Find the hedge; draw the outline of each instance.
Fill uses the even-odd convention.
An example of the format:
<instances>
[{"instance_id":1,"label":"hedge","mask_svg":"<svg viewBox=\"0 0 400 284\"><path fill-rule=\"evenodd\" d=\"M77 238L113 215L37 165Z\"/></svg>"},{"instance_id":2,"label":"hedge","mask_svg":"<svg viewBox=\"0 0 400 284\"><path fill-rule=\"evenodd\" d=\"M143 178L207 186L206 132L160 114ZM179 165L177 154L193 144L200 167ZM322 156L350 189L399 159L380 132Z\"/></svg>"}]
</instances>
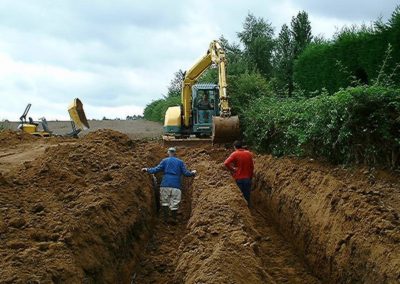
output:
<instances>
[{"instance_id":1,"label":"hedge","mask_svg":"<svg viewBox=\"0 0 400 284\"><path fill-rule=\"evenodd\" d=\"M385 57L385 53L390 43L392 49L391 58L387 63L385 72L391 72L400 61L400 9L397 8L388 24L382 24L378 27L356 31L348 29L339 34L335 40L331 42L312 44L303 52L295 62L294 67L294 81L297 86L309 93L326 88L331 94L350 85L352 76L365 84L370 84L377 76ZM400 75L394 78L398 85L400 82Z\"/></svg>"},{"instance_id":2,"label":"hedge","mask_svg":"<svg viewBox=\"0 0 400 284\"><path fill-rule=\"evenodd\" d=\"M399 167L400 139L400 89L393 89L382 87L364 87L350 88L340 91L331 96L326 93L312 98L293 99L261 98L253 102L244 114L245 136L248 142L259 151L268 152L278 156L289 155L314 157L327 160L336 163L363 163L371 165L381 165L393 167Z\"/></svg>"}]
</instances>

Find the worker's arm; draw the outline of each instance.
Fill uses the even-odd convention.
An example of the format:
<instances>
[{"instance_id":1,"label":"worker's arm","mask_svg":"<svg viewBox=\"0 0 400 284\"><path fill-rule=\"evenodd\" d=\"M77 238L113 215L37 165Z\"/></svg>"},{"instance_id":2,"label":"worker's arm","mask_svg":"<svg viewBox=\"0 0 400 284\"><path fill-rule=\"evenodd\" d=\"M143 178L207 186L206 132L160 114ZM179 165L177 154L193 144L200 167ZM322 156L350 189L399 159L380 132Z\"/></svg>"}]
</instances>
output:
<instances>
[{"instance_id":1,"label":"worker's arm","mask_svg":"<svg viewBox=\"0 0 400 284\"><path fill-rule=\"evenodd\" d=\"M196 172L195 170L191 171L187 170L187 169L184 163L182 161L181 166L181 170L183 175L187 177L190 177L195 176Z\"/></svg>"},{"instance_id":2,"label":"worker's arm","mask_svg":"<svg viewBox=\"0 0 400 284\"><path fill-rule=\"evenodd\" d=\"M235 172L236 170L236 168L232 165L234 164L236 160L235 153L233 153L224 161L224 165L232 172Z\"/></svg>"},{"instance_id":3,"label":"worker's arm","mask_svg":"<svg viewBox=\"0 0 400 284\"><path fill-rule=\"evenodd\" d=\"M155 167L151 168L144 168L143 170L151 174L154 174L159 172L164 171L165 167L165 159L161 161L160 164Z\"/></svg>"}]
</instances>

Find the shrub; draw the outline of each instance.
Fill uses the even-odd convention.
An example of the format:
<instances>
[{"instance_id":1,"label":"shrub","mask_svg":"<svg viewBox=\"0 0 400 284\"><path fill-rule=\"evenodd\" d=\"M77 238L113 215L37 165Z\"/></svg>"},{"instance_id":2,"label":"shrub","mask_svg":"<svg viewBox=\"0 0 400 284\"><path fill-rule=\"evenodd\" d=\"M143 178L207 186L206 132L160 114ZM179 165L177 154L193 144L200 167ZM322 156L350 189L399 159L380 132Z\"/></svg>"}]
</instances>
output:
<instances>
[{"instance_id":1,"label":"shrub","mask_svg":"<svg viewBox=\"0 0 400 284\"><path fill-rule=\"evenodd\" d=\"M325 159L335 163L346 163L357 162L373 165L377 164L395 167L399 165L400 142L400 89L393 89L376 86L370 87L363 86L345 89L330 96L326 93L312 98L288 99L282 100L275 98L261 98L253 102L245 112L244 121L246 128L245 135L251 144L258 150L271 153L278 156L286 155L309 156Z\"/></svg>"}]
</instances>

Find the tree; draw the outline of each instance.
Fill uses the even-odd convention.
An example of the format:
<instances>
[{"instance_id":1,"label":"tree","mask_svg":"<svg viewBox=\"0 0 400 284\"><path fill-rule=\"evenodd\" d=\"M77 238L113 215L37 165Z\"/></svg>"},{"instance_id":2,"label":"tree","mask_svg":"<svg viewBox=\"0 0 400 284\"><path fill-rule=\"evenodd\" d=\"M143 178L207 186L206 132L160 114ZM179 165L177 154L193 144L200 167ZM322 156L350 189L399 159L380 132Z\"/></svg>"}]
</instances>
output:
<instances>
[{"instance_id":1,"label":"tree","mask_svg":"<svg viewBox=\"0 0 400 284\"><path fill-rule=\"evenodd\" d=\"M237 34L240 40L244 45L244 54L248 62L250 69L257 69L261 74L267 78L270 78L272 74L272 56L274 45L274 30L271 24L267 22L262 18L256 18L253 14L249 13L247 16L243 25L243 31Z\"/></svg>"},{"instance_id":2,"label":"tree","mask_svg":"<svg viewBox=\"0 0 400 284\"><path fill-rule=\"evenodd\" d=\"M185 72L183 72L180 68L178 71L174 73L174 77L173 78L170 82L170 84L168 87L167 97L180 96L182 87L183 79L184 81Z\"/></svg>"},{"instance_id":3,"label":"tree","mask_svg":"<svg viewBox=\"0 0 400 284\"><path fill-rule=\"evenodd\" d=\"M291 25L291 30L294 42L294 58L296 59L299 55L306 47L311 41L312 39L312 35L311 24L308 18L308 14L304 11L302 11L297 14L297 16L292 18Z\"/></svg>"},{"instance_id":4,"label":"tree","mask_svg":"<svg viewBox=\"0 0 400 284\"><path fill-rule=\"evenodd\" d=\"M293 72L294 50L294 43L292 34L288 26L284 24L281 29L279 36L276 42L276 45L274 61L274 66L277 89L278 93L282 94L283 93L289 96L293 93Z\"/></svg>"}]
</instances>

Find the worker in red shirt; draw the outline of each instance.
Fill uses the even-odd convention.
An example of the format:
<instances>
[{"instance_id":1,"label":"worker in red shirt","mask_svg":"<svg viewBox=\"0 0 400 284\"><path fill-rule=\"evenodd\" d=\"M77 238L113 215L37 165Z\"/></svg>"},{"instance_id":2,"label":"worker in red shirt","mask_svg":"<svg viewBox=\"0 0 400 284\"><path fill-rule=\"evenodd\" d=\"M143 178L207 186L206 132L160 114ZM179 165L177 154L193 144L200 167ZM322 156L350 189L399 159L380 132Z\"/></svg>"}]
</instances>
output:
<instances>
[{"instance_id":1,"label":"worker in red shirt","mask_svg":"<svg viewBox=\"0 0 400 284\"><path fill-rule=\"evenodd\" d=\"M254 168L253 158L253 154L248 150L244 149L241 141L234 141L234 147L235 151L225 160L224 165L229 169L232 174L244 197L247 203L250 208L250 198L251 186Z\"/></svg>"}]
</instances>

